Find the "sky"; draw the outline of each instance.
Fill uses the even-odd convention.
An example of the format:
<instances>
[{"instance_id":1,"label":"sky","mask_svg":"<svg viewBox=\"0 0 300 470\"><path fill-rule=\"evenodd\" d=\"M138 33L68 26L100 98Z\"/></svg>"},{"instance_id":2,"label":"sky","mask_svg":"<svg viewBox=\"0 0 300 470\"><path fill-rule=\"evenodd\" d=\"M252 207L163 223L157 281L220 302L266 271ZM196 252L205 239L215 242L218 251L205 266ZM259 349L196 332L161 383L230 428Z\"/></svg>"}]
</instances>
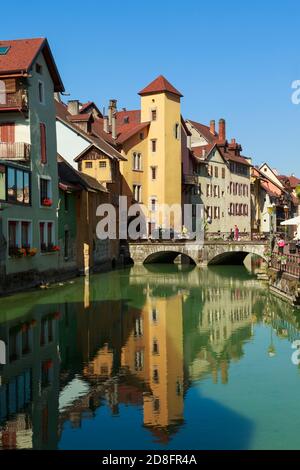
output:
<instances>
[{"instance_id":1,"label":"sky","mask_svg":"<svg viewBox=\"0 0 300 470\"><path fill-rule=\"evenodd\" d=\"M119 108L136 109L140 106L137 92L162 73L184 96L182 100L182 113L184 117L206 124L212 119L226 118L227 139L236 138L243 148L243 154L252 157L254 164L261 164L266 161L282 174L300 174L299 142L300 106L292 103L292 83L300 78L300 2L296 0L272 0L244 2L237 0L214 0L210 2L199 0L182 1L178 0L90 0L86 2L75 0L28 0L25 5L24 1L17 0L1 4L0 39L11 39L47 36L66 89L70 95L64 99L94 100L102 111L111 97L117 99Z\"/></svg>"}]
</instances>

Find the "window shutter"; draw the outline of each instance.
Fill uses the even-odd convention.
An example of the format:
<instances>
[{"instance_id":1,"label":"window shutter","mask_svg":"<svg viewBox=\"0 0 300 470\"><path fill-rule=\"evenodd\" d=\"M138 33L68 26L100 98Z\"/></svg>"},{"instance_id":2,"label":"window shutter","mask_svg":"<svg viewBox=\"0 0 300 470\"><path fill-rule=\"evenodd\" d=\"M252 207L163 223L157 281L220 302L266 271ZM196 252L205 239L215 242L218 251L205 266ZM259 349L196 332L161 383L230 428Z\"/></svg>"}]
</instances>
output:
<instances>
[{"instance_id":1,"label":"window shutter","mask_svg":"<svg viewBox=\"0 0 300 470\"><path fill-rule=\"evenodd\" d=\"M16 93L16 79L6 79L4 80L5 84L6 93Z\"/></svg>"},{"instance_id":2,"label":"window shutter","mask_svg":"<svg viewBox=\"0 0 300 470\"><path fill-rule=\"evenodd\" d=\"M15 141L15 123L1 123L0 126L0 140L3 142L10 143L14 143Z\"/></svg>"},{"instance_id":3,"label":"window shutter","mask_svg":"<svg viewBox=\"0 0 300 470\"><path fill-rule=\"evenodd\" d=\"M40 123L40 135L41 153L41 161L43 164L47 163L46 143L46 127L44 123Z\"/></svg>"}]
</instances>

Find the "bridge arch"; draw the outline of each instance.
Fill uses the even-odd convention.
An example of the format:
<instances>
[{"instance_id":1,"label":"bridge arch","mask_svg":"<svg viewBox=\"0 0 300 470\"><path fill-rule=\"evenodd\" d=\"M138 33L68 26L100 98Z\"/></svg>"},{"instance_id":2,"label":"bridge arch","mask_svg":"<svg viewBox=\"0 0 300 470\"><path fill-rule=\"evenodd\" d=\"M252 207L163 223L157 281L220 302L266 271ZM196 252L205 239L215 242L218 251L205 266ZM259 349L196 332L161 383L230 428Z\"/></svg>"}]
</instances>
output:
<instances>
[{"instance_id":1,"label":"bridge arch","mask_svg":"<svg viewBox=\"0 0 300 470\"><path fill-rule=\"evenodd\" d=\"M183 254L179 251L168 250L165 250L161 251L155 251L155 252L148 255L145 259L143 263L143 264L162 263L174 263L177 258L181 256L181 262L184 264L191 264L195 265L196 263L194 259L190 256L186 254Z\"/></svg>"},{"instance_id":2,"label":"bridge arch","mask_svg":"<svg viewBox=\"0 0 300 470\"><path fill-rule=\"evenodd\" d=\"M264 250L264 247L246 246L245 247L236 245L234 246L228 246L227 249L224 247L218 247L210 252L207 261L207 265L223 265L227 264L234 265L240 265L244 262L245 258L249 255L255 255L261 258L265 261L267 261Z\"/></svg>"}]
</instances>

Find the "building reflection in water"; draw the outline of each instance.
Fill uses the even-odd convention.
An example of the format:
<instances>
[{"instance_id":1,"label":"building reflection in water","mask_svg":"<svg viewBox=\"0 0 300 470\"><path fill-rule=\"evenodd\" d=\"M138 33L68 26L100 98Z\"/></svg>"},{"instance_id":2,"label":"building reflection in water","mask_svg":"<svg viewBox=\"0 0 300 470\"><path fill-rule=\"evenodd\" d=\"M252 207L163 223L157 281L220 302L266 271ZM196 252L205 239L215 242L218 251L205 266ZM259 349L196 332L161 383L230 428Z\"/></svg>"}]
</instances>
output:
<instances>
[{"instance_id":1,"label":"building reflection in water","mask_svg":"<svg viewBox=\"0 0 300 470\"><path fill-rule=\"evenodd\" d=\"M0 447L5 448L25 448L54 449L58 447L61 434L67 421L73 427L80 427L84 419L93 419L99 406L109 406L113 415L120 415L120 405L135 405L142 410L144 427L151 432L155 441L166 444L184 423L184 397L192 383L211 376L213 381L225 384L230 380L230 362L242 359L244 343L252 339L254 322L263 321L271 324L277 333L294 340L299 330L297 321L288 307L282 313L282 302L266 294L259 283L247 274L234 277L223 269L189 270L171 267L164 272L159 267L133 267L128 273L116 273L79 281L59 291L32 295L31 299L21 297L19 302L3 304L3 316L0 322L0 341L5 342L6 360L0 367Z\"/></svg>"}]
</instances>

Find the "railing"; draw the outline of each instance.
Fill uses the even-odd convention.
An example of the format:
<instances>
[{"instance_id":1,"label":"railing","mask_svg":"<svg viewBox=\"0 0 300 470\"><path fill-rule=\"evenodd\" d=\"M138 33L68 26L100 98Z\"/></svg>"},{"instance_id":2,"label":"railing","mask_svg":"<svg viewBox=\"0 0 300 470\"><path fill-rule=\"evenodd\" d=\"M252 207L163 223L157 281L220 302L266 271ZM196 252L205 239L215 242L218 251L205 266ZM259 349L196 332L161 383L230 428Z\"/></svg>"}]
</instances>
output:
<instances>
[{"instance_id":1,"label":"railing","mask_svg":"<svg viewBox=\"0 0 300 470\"><path fill-rule=\"evenodd\" d=\"M183 182L186 184L194 185L198 185L199 183L199 177L196 175L183 175Z\"/></svg>"},{"instance_id":2,"label":"railing","mask_svg":"<svg viewBox=\"0 0 300 470\"><path fill-rule=\"evenodd\" d=\"M0 142L0 159L5 160L22 160L29 161L30 157L30 144L22 142L10 143L4 142Z\"/></svg>"},{"instance_id":3,"label":"railing","mask_svg":"<svg viewBox=\"0 0 300 470\"><path fill-rule=\"evenodd\" d=\"M0 111L2 110L6 110L10 108L16 109L23 109L27 108L27 99L25 91L20 89L14 93L1 93L0 91Z\"/></svg>"},{"instance_id":4,"label":"railing","mask_svg":"<svg viewBox=\"0 0 300 470\"><path fill-rule=\"evenodd\" d=\"M285 272L294 276L298 278L300 277L300 255L290 254L281 254L277 252L274 252L271 257L271 261L270 263L272 268L276 270L281 272Z\"/></svg>"}]
</instances>

